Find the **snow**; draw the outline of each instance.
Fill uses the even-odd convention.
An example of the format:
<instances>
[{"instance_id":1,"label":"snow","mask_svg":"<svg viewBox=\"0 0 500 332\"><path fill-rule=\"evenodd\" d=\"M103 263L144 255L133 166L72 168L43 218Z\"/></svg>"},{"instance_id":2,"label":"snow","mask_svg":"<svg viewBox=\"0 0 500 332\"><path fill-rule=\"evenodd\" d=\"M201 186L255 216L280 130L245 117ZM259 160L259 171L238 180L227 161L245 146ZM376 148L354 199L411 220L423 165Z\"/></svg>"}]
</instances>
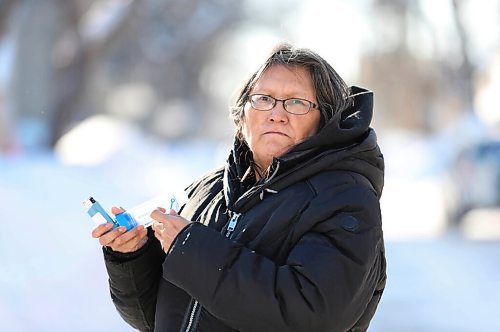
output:
<instances>
[{"instance_id":1,"label":"snow","mask_svg":"<svg viewBox=\"0 0 500 332\"><path fill-rule=\"evenodd\" d=\"M467 241L454 232L436 239L413 241L388 241L386 247L388 283L377 312L371 326L370 331L406 331L410 332L431 331L469 332L478 331L500 331L500 319L497 314L500 303L500 284L497 279L500 272L498 261L500 254L500 243L492 241Z\"/></svg>"},{"instance_id":2,"label":"snow","mask_svg":"<svg viewBox=\"0 0 500 332\"><path fill-rule=\"evenodd\" d=\"M0 240L0 250L2 263L0 277L0 308L0 319L5 331L63 331L69 328L75 331L99 331L124 329L125 325L118 318L107 295L106 276L99 246L90 236L92 224L84 212L80 202L96 187L101 197L113 197L114 186L110 181L109 186L102 185L107 182L105 170L95 168L67 167L59 163L53 155L41 155L13 159L0 162L0 189L1 209L4 219Z\"/></svg>"},{"instance_id":3,"label":"snow","mask_svg":"<svg viewBox=\"0 0 500 332\"><path fill-rule=\"evenodd\" d=\"M75 145L73 150L57 154L41 151L28 155L0 156L0 208L3 218L0 243L0 320L4 331L123 331L131 330L120 318L111 302L107 285L107 277L99 244L90 234L94 224L83 208L82 201L91 195L97 198L105 208L110 209L113 204L130 208L159 194L181 190L197 177L221 164L224 160L217 144L208 142L196 142L172 145L155 143L132 129L121 133L121 142L113 146L92 142L96 149L108 147L108 159L99 154L99 160L91 165L73 156L89 153ZM75 143L82 137L101 134L90 127L90 132L84 129L67 137Z\"/></svg>"}]
</instances>

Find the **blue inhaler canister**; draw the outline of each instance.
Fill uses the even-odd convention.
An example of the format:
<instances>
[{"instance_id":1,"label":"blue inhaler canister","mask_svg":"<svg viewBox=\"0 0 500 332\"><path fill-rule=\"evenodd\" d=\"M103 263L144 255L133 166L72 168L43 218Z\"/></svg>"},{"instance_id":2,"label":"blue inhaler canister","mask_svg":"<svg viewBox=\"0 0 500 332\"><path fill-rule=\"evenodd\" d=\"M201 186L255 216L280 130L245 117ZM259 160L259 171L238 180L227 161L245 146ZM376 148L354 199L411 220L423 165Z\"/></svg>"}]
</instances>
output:
<instances>
[{"instance_id":1,"label":"blue inhaler canister","mask_svg":"<svg viewBox=\"0 0 500 332\"><path fill-rule=\"evenodd\" d=\"M137 226L139 224L138 223L134 217L128 213L127 212L123 212L123 213L118 214L115 216L116 220L120 226L125 226L127 231Z\"/></svg>"},{"instance_id":2,"label":"blue inhaler canister","mask_svg":"<svg viewBox=\"0 0 500 332\"><path fill-rule=\"evenodd\" d=\"M89 215L96 224L103 224L109 222L113 224L113 228L121 226L102 208L102 207L93 197L89 197L88 199L83 202L84 207L86 208Z\"/></svg>"}]
</instances>

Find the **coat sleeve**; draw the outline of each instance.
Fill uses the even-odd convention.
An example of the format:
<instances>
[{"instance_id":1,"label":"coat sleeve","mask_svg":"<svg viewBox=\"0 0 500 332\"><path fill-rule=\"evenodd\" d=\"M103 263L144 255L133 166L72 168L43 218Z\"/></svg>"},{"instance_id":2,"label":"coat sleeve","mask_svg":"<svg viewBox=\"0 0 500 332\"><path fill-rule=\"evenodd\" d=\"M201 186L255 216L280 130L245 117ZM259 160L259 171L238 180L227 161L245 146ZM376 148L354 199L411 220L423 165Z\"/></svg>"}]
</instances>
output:
<instances>
[{"instance_id":1,"label":"coat sleeve","mask_svg":"<svg viewBox=\"0 0 500 332\"><path fill-rule=\"evenodd\" d=\"M245 247L200 224L193 224L179 235L175 245L164 262L164 278L188 292L202 304L207 310L233 328L246 331L347 331L362 317L385 273L385 265L378 199L374 193L361 185L343 192L342 198L326 219L317 221L300 239L291 250L284 264L280 264ZM311 212L305 211L301 218L313 218L317 213L315 203L311 202Z\"/></svg>"},{"instance_id":2,"label":"coat sleeve","mask_svg":"<svg viewBox=\"0 0 500 332\"><path fill-rule=\"evenodd\" d=\"M136 252L131 254L122 254L114 252L107 248L103 248L106 266L109 277L109 282L111 297L114 304L121 317L130 325L141 332L154 330L154 322L156 302L158 287L161 276L161 267L164 257L164 253L159 243L149 229L148 234L149 239L146 245Z\"/></svg>"}]
</instances>

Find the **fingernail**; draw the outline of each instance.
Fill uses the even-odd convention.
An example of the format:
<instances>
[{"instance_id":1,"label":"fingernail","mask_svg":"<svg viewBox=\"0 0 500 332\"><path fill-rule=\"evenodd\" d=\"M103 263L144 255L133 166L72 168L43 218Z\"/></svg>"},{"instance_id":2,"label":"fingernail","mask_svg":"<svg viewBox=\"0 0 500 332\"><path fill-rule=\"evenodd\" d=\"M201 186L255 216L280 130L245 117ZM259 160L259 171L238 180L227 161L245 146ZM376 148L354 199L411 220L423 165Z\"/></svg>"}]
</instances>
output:
<instances>
[{"instance_id":1,"label":"fingernail","mask_svg":"<svg viewBox=\"0 0 500 332\"><path fill-rule=\"evenodd\" d=\"M124 232L126 231L126 227L122 226L120 228L119 226L119 231L123 233Z\"/></svg>"}]
</instances>

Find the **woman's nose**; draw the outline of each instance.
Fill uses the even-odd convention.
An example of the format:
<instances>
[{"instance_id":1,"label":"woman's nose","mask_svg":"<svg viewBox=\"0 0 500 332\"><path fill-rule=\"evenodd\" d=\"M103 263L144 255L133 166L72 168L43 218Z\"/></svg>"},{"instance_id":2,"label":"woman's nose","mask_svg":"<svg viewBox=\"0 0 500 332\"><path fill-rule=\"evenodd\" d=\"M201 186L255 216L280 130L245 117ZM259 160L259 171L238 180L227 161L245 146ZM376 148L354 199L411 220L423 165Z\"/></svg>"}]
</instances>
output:
<instances>
[{"instance_id":1,"label":"woman's nose","mask_svg":"<svg viewBox=\"0 0 500 332\"><path fill-rule=\"evenodd\" d=\"M275 105L270 111L269 120L273 122L287 122L288 120L288 114L286 110L284 109L284 105L282 101L277 101Z\"/></svg>"}]
</instances>

